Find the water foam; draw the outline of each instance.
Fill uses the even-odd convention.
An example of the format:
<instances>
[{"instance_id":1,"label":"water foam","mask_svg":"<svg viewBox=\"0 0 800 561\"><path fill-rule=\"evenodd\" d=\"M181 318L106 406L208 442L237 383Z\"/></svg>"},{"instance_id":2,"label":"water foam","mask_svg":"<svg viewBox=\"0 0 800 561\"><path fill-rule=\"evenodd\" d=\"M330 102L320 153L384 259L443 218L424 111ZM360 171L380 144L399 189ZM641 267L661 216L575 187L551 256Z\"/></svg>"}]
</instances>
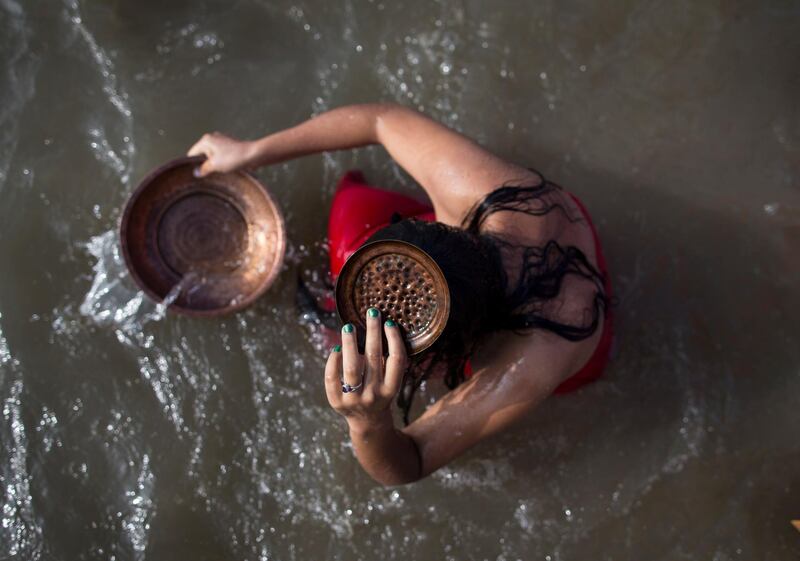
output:
<instances>
[{"instance_id":1,"label":"water foam","mask_svg":"<svg viewBox=\"0 0 800 561\"><path fill-rule=\"evenodd\" d=\"M162 302L153 302L141 291L134 288L121 253L116 231L112 230L91 238L84 246L94 259L92 283L79 308L81 314L98 325L112 328L120 342L126 345L139 348L150 348L153 344L153 337L144 333L143 326L149 322L162 320L166 314L167 308L179 295L184 286L183 282L177 284Z\"/></svg>"}]
</instances>

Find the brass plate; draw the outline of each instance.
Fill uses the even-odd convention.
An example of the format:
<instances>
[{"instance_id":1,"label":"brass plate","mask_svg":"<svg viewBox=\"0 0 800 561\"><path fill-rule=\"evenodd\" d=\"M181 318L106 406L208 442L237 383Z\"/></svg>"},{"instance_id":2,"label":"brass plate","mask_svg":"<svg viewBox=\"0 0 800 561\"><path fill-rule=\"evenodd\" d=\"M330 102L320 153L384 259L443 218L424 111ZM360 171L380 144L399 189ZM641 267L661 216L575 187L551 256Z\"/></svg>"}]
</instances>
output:
<instances>
[{"instance_id":1,"label":"brass plate","mask_svg":"<svg viewBox=\"0 0 800 561\"><path fill-rule=\"evenodd\" d=\"M203 161L202 157L175 159L151 172L141 183L127 203L120 226L121 244L125 261L134 279L144 292L157 301L175 297L168 309L188 315L211 316L232 313L248 306L264 293L274 281L283 263L286 241L284 221L279 209L265 187L248 173L216 173L204 178L195 178L192 171Z\"/></svg>"}]
</instances>

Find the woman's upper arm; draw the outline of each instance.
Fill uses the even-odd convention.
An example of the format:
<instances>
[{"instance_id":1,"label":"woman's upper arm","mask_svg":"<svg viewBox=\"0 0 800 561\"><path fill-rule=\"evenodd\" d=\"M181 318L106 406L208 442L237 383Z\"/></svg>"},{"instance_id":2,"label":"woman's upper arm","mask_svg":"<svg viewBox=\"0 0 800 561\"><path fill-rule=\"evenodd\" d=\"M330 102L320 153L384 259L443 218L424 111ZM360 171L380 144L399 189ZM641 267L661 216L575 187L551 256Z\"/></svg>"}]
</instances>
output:
<instances>
[{"instance_id":1,"label":"woman's upper arm","mask_svg":"<svg viewBox=\"0 0 800 561\"><path fill-rule=\"evenodd\" d=\"M437 470L482 440L502 431L523 417L554 390L571 366L564 357L572 355L564 346L574 344L564 341L554 341L547 335L539 342L532 343L529 338L509 335L520 340L495 353L489 366L477 369L471 378L441 398L402 431L413 438L420 452L423 477ZM525 352L518 352L524 344Z\"/></svg>"},{"instance_id":2,"label":"woman's upper arm","mask_svg":"<svg viewBox=\"0 0 800 561\"><path fill-rule=\"evenodd\" d=\"M425 189L432 201L439 221L458 226L472 206L490 192L505 183L539 181L539 176L524 168L505 161L483 148L474 141L413 110L395 105L386 105L378 114L376 121L376 137L398 163Z\"/></svg>"}]
</instances>

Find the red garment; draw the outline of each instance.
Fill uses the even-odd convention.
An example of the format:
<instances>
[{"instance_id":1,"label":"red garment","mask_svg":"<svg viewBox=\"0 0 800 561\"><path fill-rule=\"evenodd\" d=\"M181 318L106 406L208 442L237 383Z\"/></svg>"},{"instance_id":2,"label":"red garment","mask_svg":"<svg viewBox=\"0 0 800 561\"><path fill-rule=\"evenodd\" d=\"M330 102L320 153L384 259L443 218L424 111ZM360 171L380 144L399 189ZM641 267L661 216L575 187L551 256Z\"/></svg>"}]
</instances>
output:
<instances>
[{"instance_id":1,"label":"red garment","mask_svg":"<svg viewBox=\"0 0 800 561\"><path fill-rule=\"evenodd\" d=\"M389 224L393 215L398 214L403 218L415 218L426 221L435 221L435 215L431 207L407 196L369 186L360 171L350 171L343 176L337 187L329 217L328 233L331 276L337 278L346 259L377 231ZM612 314L607 309L601 338L595 350L587 363L576 373L556 388L555 393L569 392L601 376L608 361L613 337ZM604 286L607 297L611 299L611 288L607 267L598 236L587 210L578 198L571 195L583 214L591 229L594 237L598 268L604 276ZM464 372L469 377L473 372L468 362Z\"/></svg>"},{"instance_id":2,"label":"red garment","mask_svg":"<svg viewBox=\"0 0 800 561\"><path fill-rule=\"evenodd\" d=\"M435 221L435 215L431 207L404 195L380 189L367 185L360 171L348 171L338 184L329 216L328 232L330 263L331 272L335 280L347 258L353 253L373 234L390 223L392 216L396 213L405 218L414 217L427 221Z\"/></svg>"}]
</instances>

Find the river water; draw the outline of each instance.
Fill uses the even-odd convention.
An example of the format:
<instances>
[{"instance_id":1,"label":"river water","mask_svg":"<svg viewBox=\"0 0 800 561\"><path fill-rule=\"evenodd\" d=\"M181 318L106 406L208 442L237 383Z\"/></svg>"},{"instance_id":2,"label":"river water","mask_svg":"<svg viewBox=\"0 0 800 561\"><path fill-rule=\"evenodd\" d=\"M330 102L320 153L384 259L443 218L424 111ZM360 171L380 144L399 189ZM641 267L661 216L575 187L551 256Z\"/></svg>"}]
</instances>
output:
<instances>
[{"instance_id":1,"label":"river water","mask_svg":"<svg viewBox=\"0 0 800 561\"><path fill-rule=\"evenodd\" d=\"M792 0L555 2L444 0L361 1L205 0L0 0L0 560L109 560L482 559L503 560L796 560L800 554L800 536L788 522L800 516L800 35L800 4ZM604 241L618 296L618 353L604 379L574 394L550 399L525 423L415 485L389 489L373 485L352 456L343 421L327 406L321 378L328 340L295 305L296 278L324 270L324 221L336 179L346 168L361 167L372 181L412 193L415 185L378 148L312 157L260 171L286 215L289 238L287 264L274 288L247 312L214 321L173 316L138 293L120 257L116 228L125 199L148 170L179 154L209 129L252 138L344 103L391 99L421 109L515 161L536 167L586 200Z\"/></svg>"}]
</instances>

